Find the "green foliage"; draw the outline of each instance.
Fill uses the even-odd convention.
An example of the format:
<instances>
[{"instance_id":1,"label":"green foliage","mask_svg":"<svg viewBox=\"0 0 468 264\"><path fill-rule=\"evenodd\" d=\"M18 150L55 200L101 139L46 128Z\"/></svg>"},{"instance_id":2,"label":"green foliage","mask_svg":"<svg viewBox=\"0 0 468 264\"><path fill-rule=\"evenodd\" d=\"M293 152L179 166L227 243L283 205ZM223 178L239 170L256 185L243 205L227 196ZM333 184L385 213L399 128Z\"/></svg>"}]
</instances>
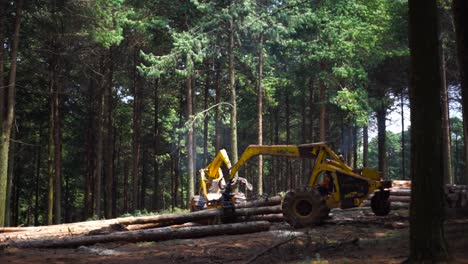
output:
<instances>
[{"instance_id":1,"label":"green foliage","mask_svg":"<svg viewBox=\"0 0 468 264\"><path fill-rule=\"evenodd\" d=\"M367 98L366 91L360 89L355 91L351 91L345 88L340 91L338 91L336 97L332 98L331 102L337 105L341 109L347 112L346 119L346 123L354 123L358 126L364 126L368 124L369 109L366 98Z\"/></svg>"},{"instance_id":2,"label":"green foliage","mask_svg":"<svg viewBox=\"0 0 468 264\"><path fill-rule=\"evenodd\" d=\"M119 45L124 38L123 34L124 26L131 24L129 17L135 14L133 10L125 5L125 0L97 0L90 2L89 10L88 11L93 18L94 26L89 33L92 39L107 49L114 45ZM133 27L137 25L132 22Z\"/></svg>"}]
</instances>

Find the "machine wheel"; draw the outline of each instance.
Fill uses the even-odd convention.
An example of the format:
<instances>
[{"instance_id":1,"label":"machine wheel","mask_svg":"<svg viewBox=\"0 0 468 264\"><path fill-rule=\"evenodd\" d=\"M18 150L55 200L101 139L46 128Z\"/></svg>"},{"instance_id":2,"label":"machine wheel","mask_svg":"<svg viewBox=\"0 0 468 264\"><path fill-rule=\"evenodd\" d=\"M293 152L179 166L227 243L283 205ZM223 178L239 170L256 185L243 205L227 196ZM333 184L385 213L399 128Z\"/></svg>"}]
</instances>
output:
<instances>
[{"instance_id":1,"label":"machine wheel","mask_svg":"<svg viewBox=\"0 0 468 264\"><path fill-rule=\"evenodd\" d=\"M285 196L282 203L282 209L285 220L292 226L296 228L304 227L320 223L322 221L327 217L330 210L326 204L324 199L317 190L308 187L289 191Z\"/></svg>"},{"instance_id":2,"label":"machine wheel","mask_svg":"<svg viewBox=\"0 0 468 264\"><path fill-rule=\"evenodd\" d=\"M190 211L193 212L202 210L206 209L206 203L204 197L199 195L196 195L192 197L190 203Z\"/></svg>"},{"instance_id":3,"label":"machine wheel","mask_svg":"<svg viewBox=\"0 0 468 264\"><path fill-rule=\"evenodd\" d=\"M377 191L379 192L375 192L375 193L371 200L371 208L375 215L380 216L384 216L389 214L391 207L391 203L389 199L389 191Z\"/></svg>"}]
</instances>

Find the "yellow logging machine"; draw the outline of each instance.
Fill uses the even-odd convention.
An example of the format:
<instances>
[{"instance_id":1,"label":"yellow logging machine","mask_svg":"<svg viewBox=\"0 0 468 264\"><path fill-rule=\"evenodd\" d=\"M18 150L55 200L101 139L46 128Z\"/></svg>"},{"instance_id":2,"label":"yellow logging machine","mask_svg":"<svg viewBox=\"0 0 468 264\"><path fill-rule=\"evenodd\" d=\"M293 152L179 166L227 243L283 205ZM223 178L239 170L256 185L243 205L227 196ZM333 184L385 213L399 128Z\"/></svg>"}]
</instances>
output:
<instances>
[{"instance_id":1,"label":"yellow logging machine","mask_svg":"<svg viewBox=\"0 0 468 264\"><path fill-rule=\"evenodd\" d=\"M316 224L325 219L332 208L340 208L345 209L359 206L371 194L375 193L371 200L371 207L374 213L379 216L387 215L390 211L389 190L392 182L383 180L380 173L369 168L363 168L359 170L354 170L343 162L338 155L331 150L325 143L314 143L299 145L249 145L236 164L232 165L225 150L220 150L212 162L199 171L200 181L200 196L193 197L191 205L192 210L199 210L203 208L224 208L225 219L229 219L234 215L236 198L232 192L232 187L241 181L251 190L252 186L243 178L238 176L239 169L251 158L258 155L264 155L311 159L313 163L312 171L307 185L287 192L282 201L282 209L285 220L294 227L301 227Z\"/></svg>"}]
</instances>

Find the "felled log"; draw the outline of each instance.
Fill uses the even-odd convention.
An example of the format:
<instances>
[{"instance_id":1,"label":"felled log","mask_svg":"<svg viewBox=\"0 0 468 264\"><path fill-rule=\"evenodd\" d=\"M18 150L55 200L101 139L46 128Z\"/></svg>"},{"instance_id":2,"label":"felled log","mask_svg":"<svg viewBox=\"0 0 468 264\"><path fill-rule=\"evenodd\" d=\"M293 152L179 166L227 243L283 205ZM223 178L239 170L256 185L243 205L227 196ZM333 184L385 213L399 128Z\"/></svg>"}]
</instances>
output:
<instances>
[{"instance_id":1,"label":"felled log","mask_svg":"<svg viewBox=\"0 0 468 264\"><path fill-rule=\"evenodd\" d=\"M58 239L35 240L14 242L15 241L0 244L0 249L6 247L29 248L54 248L75 247L88 245L92 245L98 243L121 242L163 241L162 240L178 239L197 238L211 236L241 234L265 231L269 229L270 225L267 221L252 222L229 224L225 224L206 226L185 227L176 229L168 227L144 230L132 231L102 235L58 238Z\"/></svg>"},{"instance_id":2,"label":"felled log","mask_svg":"<svg viewBox=\"0 0 468 264\"><path fill-rule=\"evenodd\" d=\"M52 238L64 236L77 236L85 234L95 235L96 234L106 234L116 232L125 231L120 226L134 226L151 224L158 227L188 223L201 221L207 219L215 219L221 217L224 212L220 209L210 209L206 210L188 213L176 214L168 214L148 216L130 217L105 220L84 222L69 224L50 226L31 228L23 232L13 232L0 234L0 242L8 240L24 240L40 238ZM241 217L244 216L262 215L282 213L281 206L270 206L251 208L244 208L236 209L235 216Z\"/></svg>"},{"instance_id":3,"label":"felled log","mask_svg":"<svg viewBox=\"0 0 468 264\"><path fill-rule=\"evenodd\" d=\"M237 204L236 203L236 208L241 208L258 207L269 206L273 206L281 204L281 197L279 196L274 196L272 197L271 197L260 199L255 200L243 203Z\"/></svg>"},{"instance_id":4,"label":"felled log","mask_svg":"<svg viewBox=\"0 0 468 264\"><path fill-rule=\"evenodd\" d=\"M246 217L240 217L236 219L236 222L255 221L259 221L278 222L283 222L284 220L283 214L281 213L277 214L273 214L259 215L250 216Z\"/></svg>"}]
</instances>

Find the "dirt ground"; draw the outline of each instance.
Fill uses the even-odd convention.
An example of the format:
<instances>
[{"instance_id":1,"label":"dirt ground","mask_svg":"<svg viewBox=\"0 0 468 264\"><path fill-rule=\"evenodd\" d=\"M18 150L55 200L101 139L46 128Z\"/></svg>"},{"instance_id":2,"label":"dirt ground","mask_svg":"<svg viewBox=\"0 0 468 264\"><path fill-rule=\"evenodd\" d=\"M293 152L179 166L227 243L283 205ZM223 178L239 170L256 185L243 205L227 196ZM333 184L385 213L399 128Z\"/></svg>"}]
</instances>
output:
<instances>
[{"instance_id":1,"label":"dirt ground","mask_svg":"<svg viewBox=\"0 0 468 264\"><path fill-rule=\"evenodd\" d=\"M363 210L352 210L348 212L340 211L332 211L331 217L322 225L311 228L293 229L284 223L274 223L269 231L250 234L212 237L196 239L184 239L154 242L111 244L100 244L72 249L23 249L9 248L0 253L0 263L107 263L130 263L134 264L159 263L316 263L400 263L406 259L409 251L408 244L408 212L404 210L395 211L385 217L376 217ZM447 240L454 259L453 263L468 263L468 217L448 220L446 231Z\"/></svg>"}]
</instances>

